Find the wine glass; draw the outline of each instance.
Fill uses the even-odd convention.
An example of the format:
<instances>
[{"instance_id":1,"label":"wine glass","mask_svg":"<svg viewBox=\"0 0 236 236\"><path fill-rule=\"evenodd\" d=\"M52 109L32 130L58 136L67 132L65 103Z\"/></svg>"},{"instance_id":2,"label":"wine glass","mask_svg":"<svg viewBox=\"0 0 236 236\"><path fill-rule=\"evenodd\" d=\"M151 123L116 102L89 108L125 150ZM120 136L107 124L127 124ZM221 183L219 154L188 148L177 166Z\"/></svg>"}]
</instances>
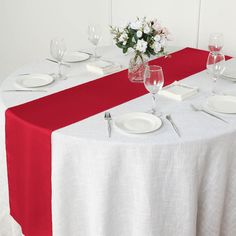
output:
<instances>
[{"instance_id":1,"label":"wine glass","mask_svg":"<svg viewBox=\"0 0 236 236\"><path fill-rule=\"evenodd\" d=\"M90 42L94 45L94 59L96 60L98 58L97 51L97 46L101 38L102 31L100 26L98 25L89 25L88 28L88 38Z\"/></svg>"},{"instance_id":2,"label":"wine glass","mask_svg":"<svg viewBox=\"0 0 236 236\"><path fill-rule=\"evenodd\" d=\"M51 55L58 63L58 73L53 76L57 79L64 79L68 78L66 76L62 74L61 68L63 57L66 51L66 45L64 39L60 38L55 38L51 40L50 47L50 51Z\"/></svg>"},{"instance_id":3,"label":"wine glass","mask_svg":"<svg viewBox=\"0 0 236 236\"><path fill-rule=\"evenodd\" d=\"M210 35L209 39L209 43L208 47L211 52L220 52L223 47L224 43L224 38L222 33L213 33L211 34Z\"/></svg>"},{"instance_id":4,"label":"wine glass","mask_svg":"<svg viewBox=\"0 0 236 236\"><path fill-rule=\"evenodd\" d=\"M208 56L207 62L206 65L207 69L213 80L212 93L215 94L216 92L216 82L217 80L224 71L225 69L225 57L222 53L218 52L210 52Z\"/></svg>"},{"instance_id":5,"label":"wine glass","mask_svg":"<svg viewBox=\"0 0 236 236\"><path fill-rule=\"evenodd\" d=\"M153 103L151 112L152 114L160 116L161 115L160 111L159 114L156 109L156 96L158 92L162 87L164 83L164 77L162 69L162 67L155 65L148 65L150 66L146 66L144 73L144 84L145 88L149 91L152 96L152 99Z\"/></svg>"}]
</instances>

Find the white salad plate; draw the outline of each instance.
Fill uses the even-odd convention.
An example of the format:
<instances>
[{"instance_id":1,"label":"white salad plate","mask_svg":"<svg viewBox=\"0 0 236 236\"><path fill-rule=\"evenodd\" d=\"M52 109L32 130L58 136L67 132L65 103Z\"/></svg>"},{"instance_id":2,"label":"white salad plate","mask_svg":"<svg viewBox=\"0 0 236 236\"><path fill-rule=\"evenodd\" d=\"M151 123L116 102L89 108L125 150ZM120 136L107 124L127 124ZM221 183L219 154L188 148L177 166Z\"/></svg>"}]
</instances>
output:
<instances>
[{"instance_id":1,"label":"white salad plate","mask_svg":"<svg viewBox=\"0 0 236 236\"><path fill-rule=\"evenodd\" d=\"M153 115L148 113L137 112L133 112L131 113L127 113L119 116L114 119L114 125L121 130L127 133L134 134L140 134L147 133L155 131L161 127L162 123L161 119Z\"/></svg>"},{"instance_id":2,"label":"white salad plate","mask_svg":"<svg viewBox=\"0 0 236 236\"><path fill-rule=\"evenodd\" d=\"M52 83L54 80L52 76L45 74L30 74L26 75L23 75L19 76L16 80L17 85L20 85L21 87L28 88L35 88L45 86Z\"/></svg>"},{"instance_id":3,"label":"white salad plate","mask_svg":"<svg viewBox=\"0 0 236 236\"><path fill-rule=\"evenodd\" d=\"M74 52L66 52L64 55L63 60L64 62L73 63L84 61L90 58L89 54L86 53L73 51Z\"/></svg>"},{"instance_id":4,"label":"white salad plate","mask_svg":"<svg viewBox=\"0 0 236 236\"><path fill-rule=\"evenodd\" d=\"M216 95L208 98L207 103L207 107L211 110L215 111L216 112L228 114L236 114L236 96L224 95Z\"/></svg>"}]
</instances>

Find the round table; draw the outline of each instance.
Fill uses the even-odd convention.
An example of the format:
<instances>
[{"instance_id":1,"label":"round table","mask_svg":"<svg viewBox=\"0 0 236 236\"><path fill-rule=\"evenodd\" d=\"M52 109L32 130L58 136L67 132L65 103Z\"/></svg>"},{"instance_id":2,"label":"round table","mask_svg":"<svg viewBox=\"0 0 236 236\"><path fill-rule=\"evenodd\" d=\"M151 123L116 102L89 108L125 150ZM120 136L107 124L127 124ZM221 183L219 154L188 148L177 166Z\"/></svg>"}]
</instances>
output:
<instances>
[{"instance_id":1,"label":"round table","mask_svg":"<svg viewBox=\"0 0 236 236\"><path fill-rule=\"evenodd\" d=\"M162 113L162 127L156 132L138 135L122 133L113 125L110 139L107 135L107 125L104 119L104 113L100 113L81 121L52 132L52 208L53 236L81 235L86 236L153 236L162 235L167 236L222 235L231 236L236 235L236 124L235 115L221 115L228 123L223 122L203 113L192 110L190 104L200 104L205 105L212 83L206 71L202 71L183 80L186 85L199 87L199 93L181 102L161 96L158 97L158 108ZM1 156L1 163L5 163L4 134L5 109L46 95L43 93L11 93L1 92L0 106ZM86 69L86 61L73 65L67 70L68 80L55 82L47 87L47 95L98 78L96 74L89 73ZM109 110L113 119L127 112L146 112L151 106L151 96L148 94L123 104ZM56 70L56 65L45 60L24 67L8 77L2 84L1 89L12 88L17 75L21 73L51 73ZM130 57L120 54L120 50L104 50L104 58L113 60L126 66ZM0 192L4 199L3 204L6 208L8 200L7 192L6 163L1 168L1 180L6 188ZM227 80L220 79L216 84L225 91L236 91L235 85ZM170 114L180 131L181 137L177 136L169 122L165 118L165 114ZM235 64L235 59L228 61L227 65Z\"/></svg>"}]
</instances>

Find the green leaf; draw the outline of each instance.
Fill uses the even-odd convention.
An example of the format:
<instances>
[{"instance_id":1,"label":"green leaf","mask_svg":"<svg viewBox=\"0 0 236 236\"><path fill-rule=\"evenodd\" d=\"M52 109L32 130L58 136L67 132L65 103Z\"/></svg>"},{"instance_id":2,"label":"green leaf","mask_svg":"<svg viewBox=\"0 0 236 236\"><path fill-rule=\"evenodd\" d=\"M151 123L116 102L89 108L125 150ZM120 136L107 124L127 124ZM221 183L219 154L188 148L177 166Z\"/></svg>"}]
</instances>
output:
<instances>
[{"instance_id":1,"label":"green leaf","mask_svg":"<svg viewBox=\"0 0 236 236\"><path fill-rule=\"evenodd\" d=\"M123 48L123 53L127 53L128 49L129 48Z\"/></svg>"}]
</instances>

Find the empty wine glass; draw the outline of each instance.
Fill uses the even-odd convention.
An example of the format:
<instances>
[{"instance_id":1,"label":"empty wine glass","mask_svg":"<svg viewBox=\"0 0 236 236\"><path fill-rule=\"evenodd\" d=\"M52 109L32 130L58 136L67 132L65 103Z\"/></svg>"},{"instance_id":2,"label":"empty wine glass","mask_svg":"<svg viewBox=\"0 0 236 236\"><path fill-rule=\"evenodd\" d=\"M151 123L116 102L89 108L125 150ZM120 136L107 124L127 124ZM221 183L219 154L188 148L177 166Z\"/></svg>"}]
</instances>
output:
<instances>
[{"instance_id":1,"label":"empty wine glass","mask_svg":"<svg viewBox=\"0 0 236 236\"><path fill-rule=\"evenodd\" d=\"M97 51L97 47L99 42L101 38L102 31L100 26L98 25L89 25L88 28L88 38L90 42L94 45L94 59L96 60L98 58Z\"/></svg>"},{"instance_id":2,"label":"empty wine glass","mask_svg":"<svg viewBox=\"0 0 236 236\"><path fill-rule=\"evenodd\" d=\"M66 45L64 39L60 38L56 38L51 40L50 47L51 56L58 62L58 73L53 76L57 79L64 79L68 78L66 76L62 74L61 68L63 57L66 51Z\"/></svg>"},{"instance_id":3,"label":"empty wine glass","mask_svg":"<svg viewBox=\"0 0 236 236\"><path fill-rule=\"evenodd\" d=\"M217 80L224 71L225 69L225 57L222 53L218 52L219 53L214 52L210 52L208 56L207 62L206 65L207 69L213 80L212 92L213 94L216 93L216 82Z\"/></svg>"},{"instance_id":4,"label":"empty wine glass","mask_svg":"<svg viewBox=\"0 0 236 236\"><path fill-rule=\"evenodd\" d=\"M209 39L209 43L208 47L211 52L220 52L223 47L224 43L224 38L222 33L213 33L211 34L210 35Z\"/></svg>"},{"instance_id":5,"label":"empty wine glass","mask_svg":"<svg viewBox=\"0 0 236 236\"><path fill-rule=\"evenodd\" d=\"M161 115L160 111L159 114L156 109L156 96L158 92L162 87L164 83L164 77L162 69L162 67L155 65L148 65L150 66L146 66L144 74L144 82L145 88L149 91L152 96L152 101L153 101L151 113L155 115L161 116L159 115Z\"/></svg>"}]
</instances>

